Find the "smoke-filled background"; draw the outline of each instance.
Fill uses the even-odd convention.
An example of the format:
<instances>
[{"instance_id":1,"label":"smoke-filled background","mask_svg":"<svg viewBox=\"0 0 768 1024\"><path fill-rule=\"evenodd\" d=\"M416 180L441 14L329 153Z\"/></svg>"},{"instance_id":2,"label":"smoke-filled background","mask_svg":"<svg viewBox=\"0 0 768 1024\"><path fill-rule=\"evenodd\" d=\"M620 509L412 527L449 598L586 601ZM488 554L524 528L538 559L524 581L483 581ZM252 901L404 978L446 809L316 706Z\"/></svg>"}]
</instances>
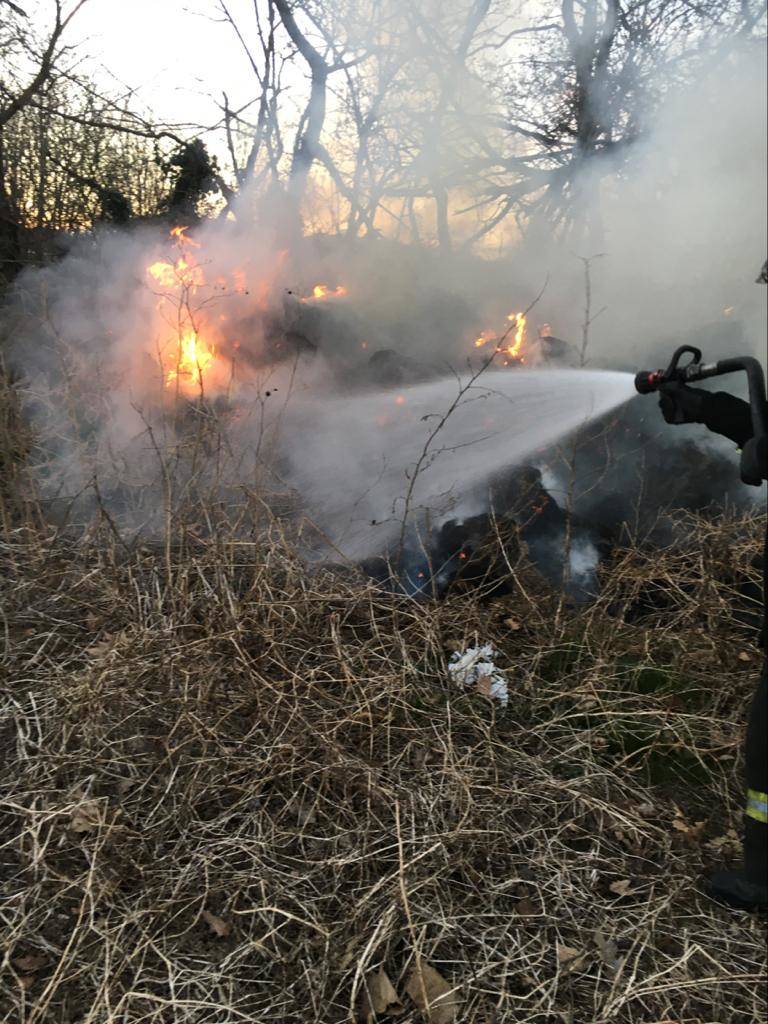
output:
<instances>
[{"instance_id":1,"label":"smoke-filled background","mask_svg":"<svg viewBox=\"0 0 768 1024\"><path fill-rule=\"evenodd\" d=\"M427 519L438 526L485 510L499 475L526 464L537 472L548 498L608 529L614 539L632 516L648 530L663 504L701 507L752 500L738 480L735 454L695 427L667 429L649 399L637 399L611 420L632 395L630 378L590 373L662 365L678 343L698 344L708 358L759 351L764 340L767 290L754 282L766 253L766 64L760 11L718 3L694 13L657 0L637 8L566 1L561 8L509 11L486 1L452 6L267 4L247 13L220 3L215 24L257 77L246 102L225 97L216 127L196 132L152 123L151 113L97 92L86 77L53 73L4 123L4 336L29 424L36 481L57 517L83 524L97 508L133 533L160 536L181 508L212 499L234 511L248 494L279 495L313 524L311 547L357 558L388 551ZM16 16L3 41L21 96L44 46ZM60 19L49 38L57 48L69 27ZM591 434L573 434L596 418Z\"/></svg>"}]
</instances>

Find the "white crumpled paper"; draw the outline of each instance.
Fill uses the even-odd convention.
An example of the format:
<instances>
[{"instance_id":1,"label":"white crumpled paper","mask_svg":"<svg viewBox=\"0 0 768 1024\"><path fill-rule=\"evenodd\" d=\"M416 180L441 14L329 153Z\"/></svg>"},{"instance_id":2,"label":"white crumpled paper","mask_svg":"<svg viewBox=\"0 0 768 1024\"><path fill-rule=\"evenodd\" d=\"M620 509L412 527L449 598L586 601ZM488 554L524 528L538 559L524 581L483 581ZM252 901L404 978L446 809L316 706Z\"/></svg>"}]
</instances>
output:
<instances>
[{"instance_id":1,"label":"white crumpled paper","mask_svg":"<svg viewBox=\"0 0 768 1024\"><path fill-rule=\"evenodd\" d=\"M473 688L498 701L504 707L508 702L508 683L503 671L497 668L493 660L496 653L492 645L487 644L482 646L470 648L463 652L455 651L451 656L448 669L452 681L464 688Z\"/></svg>"}]
</instances>

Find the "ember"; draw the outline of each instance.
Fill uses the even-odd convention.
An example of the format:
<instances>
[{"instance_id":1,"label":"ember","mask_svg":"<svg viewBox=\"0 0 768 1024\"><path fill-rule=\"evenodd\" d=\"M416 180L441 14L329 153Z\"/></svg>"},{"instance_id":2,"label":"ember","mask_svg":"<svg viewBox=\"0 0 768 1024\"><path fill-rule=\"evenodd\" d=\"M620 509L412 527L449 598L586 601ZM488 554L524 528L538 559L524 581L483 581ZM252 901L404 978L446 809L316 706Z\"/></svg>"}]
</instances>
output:
<instances>
[{"instance_id":1,"label":"ember","mask_svg":"<svg viewBox=\"0 0 768 1024\"><path fill-rule=\"evenodd\" d=\"M343 286L339 286L334 289L325 284L318 284L313 287L312 295L306 301L314 300L319 301L336 298L341 298L348 295L348 290Z\"/></svg>"}]
</instances>

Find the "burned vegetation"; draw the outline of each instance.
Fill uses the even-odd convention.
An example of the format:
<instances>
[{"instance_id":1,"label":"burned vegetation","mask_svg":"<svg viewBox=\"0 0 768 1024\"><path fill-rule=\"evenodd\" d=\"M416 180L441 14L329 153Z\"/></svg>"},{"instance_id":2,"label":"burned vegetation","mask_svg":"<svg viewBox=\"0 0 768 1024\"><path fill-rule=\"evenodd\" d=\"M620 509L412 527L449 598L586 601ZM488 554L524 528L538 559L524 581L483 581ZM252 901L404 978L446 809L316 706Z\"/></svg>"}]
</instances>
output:
<instances>
[{"instance_id":1,"label":"burned vegetation","mask_svg":"<svg viewBox=\"0 0 768 1024\"><path fill-rule=\"evenodd\" d=\"M716 906L701 892L704 871L740 856L738 771L743 715L758 663L759 543L765 520L749 503L726 456L687 444L668 446L643 408L625 407L485 482L471 512L431 521L418 511L375 557L340 558L290 479L291 453L280 453L278 423L302 367L323 367L323 382L343 403L385 392L392 400L439 376L442 367L361 343L361 312L336 285L251 312L247 329L266 346L253 352L184 334L170 366L149 361L156 402L144 404L141 439L105 456L99 381L76 359L3 392L2 548L4 801L1 856L6 899L7 956L0 994L6 1012L23 1018L168 1020L413 1021L761 1019L762 923ZM507 698L498 701L482 676L469 684L452 669L458 654L489 646ZM92 469L81 495L62 488L63 474ZM244 395L235 384L242 365L258 386ZM61 388L70 398L66 420L52 414ZM243 473L243 438L261 456ZM259 430L243 434L239 424L256 408ZM47 336L51 352L72 351L60 337ZM665 471L638 473L639 458Z\"/></svg>"},{"instance_id":2,"label":"burned vegetation","mask_svg":"<svg viewBox=\"0 0 768 1024\"><path fill-rule=\"evenodd\" d=\"M635 397L633 375L686 343L713 360L753 350L766 316L753 276L764 256L762 126L765 6L760 0L560 0L529 11L491 0L433 3L255 0L253 4L133 4L116 27L85 0L0 0L0 764L0 1024L738 1024L765 1019L765 918L715 903L704 879L743 860L743 732L762 652L765 503L743 484L734 447L664 423L653 399ZM105 52L89 57L78 28Z\"/></svg>"}]
</instances>

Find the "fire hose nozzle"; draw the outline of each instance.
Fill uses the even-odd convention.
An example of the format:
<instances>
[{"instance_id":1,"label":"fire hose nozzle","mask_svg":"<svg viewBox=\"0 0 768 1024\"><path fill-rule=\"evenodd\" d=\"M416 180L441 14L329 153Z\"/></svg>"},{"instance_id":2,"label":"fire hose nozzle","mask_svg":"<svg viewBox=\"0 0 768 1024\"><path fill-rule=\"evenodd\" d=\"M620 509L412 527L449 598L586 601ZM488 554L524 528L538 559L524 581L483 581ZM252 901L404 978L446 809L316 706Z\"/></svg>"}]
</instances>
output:
<instances>
[{"instance_id":1,"label":"fire hose nozzle","mask_svg":"<svg viewBox=\"0 0 768 1024\"><path fill-rule=\"evenodd\" d=\"M711 363L703 363L700 349L685 345L676 350L666 370L640 371L634 378L635 388L641 394L653 393L666 383L675 382L685 384L739 371L746 372L749 391L749 404L753 431L753 435L742 448L741 463L741 478L744 483L759 486L765 478L765 440L768 435L768 416L766 412L766 393L764 372L758 360L751 356L722 359ZM681 357L688 354L692 357L689 362L680 364ZM685 422L681 419L673 422Z\"/></svg>"},{"instance_id":2,"label":"fire hose nozzle","mask_svg":"<svg viewBox=\"0 0 768 1024\"><path fill-rule=\"evenodd\" d=\"M635 387L638 393L643 394L649 394L657 390L660 385L664 382L664 371L660 370L652 371L641 371L636 374L634 380Z\"/></svg>"},{"instance_id":3,"label":"fire hose nozzle","mask_svg":"<svg viewBox=\"0 0 768 1024\"><path fill-rule=\"evenodd\" d=\"M637 391L641 394L649 394L657 391L662 384L673 381L684 381L698 378L701 362L702 354L700 350L692 346L684 345L676 350L666 370L642 371L636 374L634 383ZM691 361L681 365L680 360L685 355L691 355Z\"/></svg>"}]
</instances>

